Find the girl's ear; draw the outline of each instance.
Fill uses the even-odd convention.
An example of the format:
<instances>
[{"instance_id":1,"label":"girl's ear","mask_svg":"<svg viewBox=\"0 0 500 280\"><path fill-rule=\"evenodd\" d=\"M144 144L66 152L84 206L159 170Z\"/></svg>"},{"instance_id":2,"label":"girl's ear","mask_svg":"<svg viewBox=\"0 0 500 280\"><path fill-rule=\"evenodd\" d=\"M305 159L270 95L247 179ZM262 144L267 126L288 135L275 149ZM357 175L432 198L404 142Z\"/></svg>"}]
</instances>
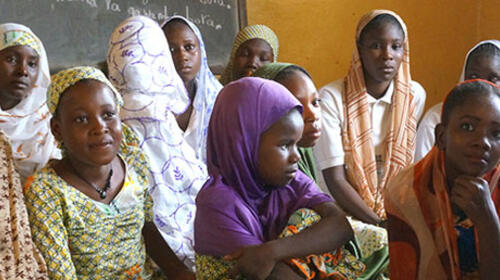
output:
<instances>
[{"instance_id":1,"label":"girl's ear","mask_svg":"<svg viewBox=\"0 0 500 280\"><path fill-rule=\"evenodd\" d=\"M435 130L435 144L438 148L438 149L443 151L445 150L446 136L446 132L445 134L446 127L444 124L440 123L436 125Z\"/></svg>"},{"instance_id":2,"label":"girl's ear","mask_svg":"<svg viewBox=\"0 0 500 280\"><path fill-rule=\"evenodd\" d=\"M50 125L51 131L57 141L60 142L62 141L62 136L61 132L60 123L59 119L56 117L52 117L50 121Z\"/></svg>"}]
</instances>

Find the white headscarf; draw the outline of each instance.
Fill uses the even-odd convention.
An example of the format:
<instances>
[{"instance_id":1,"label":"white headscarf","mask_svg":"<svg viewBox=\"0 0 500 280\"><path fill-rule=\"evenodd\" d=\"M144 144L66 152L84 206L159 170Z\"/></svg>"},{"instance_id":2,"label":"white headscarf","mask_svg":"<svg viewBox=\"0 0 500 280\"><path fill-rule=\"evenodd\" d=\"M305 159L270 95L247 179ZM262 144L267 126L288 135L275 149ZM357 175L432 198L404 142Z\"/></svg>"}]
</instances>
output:
<instances>
[{"instance_id":1,"label":"white headscarf","mask_svg":"<svg viewBox=\"0 0 500 280\"><path fill-rule=\"evenodd\" d=\"M497 48L500 50L500 41L498 40L485 40L478 43L472 48L470 49L466 55L462 70L459 80L459 83L464 81L465 79L465 71L467 64L468 59L470 55L475 49L484 44L492 44Z\"/></svg>"},{"instance_id":2,"label":"white headscarf","mask_svg":"<svg viewBox=\"0 0 500 280\"><path fill-rule=\"evenodd\" d=\"M134 130L141 140L141 146L150 159L153 184L150 189L154 202L154 220L163 237L174 252L184 264L194 270L193 228L195 211L195 196L208 177L205 165L197 159L193 150L183 138L183 133L177 124L174 114L182 113L186 109L189 100L184 84L176 72L167 41L159 25L151 19L141 16L134 16L123 21L114 31L110 40L107 60L110 80L123 96L124 104L120 113L122 120Z\"/></svg>"},{"instance_id":3,"label":"white headscarf","mask_svg":"<svg viewBox=\"0 0 500 280\"><path fill-rule=\"evenodd\" d=\"M46 92L50 82L50 77L47 56L43 45L36 35L27 27L19 24L10 23L0 24L0 51L6 48L19 45L25 45L33 47L39 56L39 74L34 87L29 95L13 108L4 111L0 109L0 128L9 137L11 144L17 170L21 176L22 180L44 166L50 158L60 158L60 152L50 130L50 116L46 104Z\"/></svg>"},{"instance_id":4,"label":"white headscarf","mask_svg":"<svg viewBox=\"0 0 500 280\"><path fill-rule=\"evenodd\" d=\"M222 86L215 76L212 73L208 65L206 50L201 33L194 23L181 16L173 16L165 21L161 26L162 28L169 22L175 19L181 20L188 25L197 37L201 54L201 61L200 68L194 79L196 84L196 93L193 101L193 108L187 129L184 133L184 137L194 150L198 158L206 164L206 147L208 127L211 114L217 95L222 88Z\"/></svg>"}]
</instances>

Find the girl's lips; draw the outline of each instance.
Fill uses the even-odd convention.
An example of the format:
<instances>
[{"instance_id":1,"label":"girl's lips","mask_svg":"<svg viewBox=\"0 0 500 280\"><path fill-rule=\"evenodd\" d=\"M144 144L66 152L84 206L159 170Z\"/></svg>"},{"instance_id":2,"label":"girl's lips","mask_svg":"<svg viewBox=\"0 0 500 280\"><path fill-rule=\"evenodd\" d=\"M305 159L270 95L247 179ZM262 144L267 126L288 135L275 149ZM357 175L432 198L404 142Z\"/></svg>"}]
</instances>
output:
<instances>
[{"instance_id":1,"label":"girl's lips","mask_svg":"<svg viewBox=\"0 0 500 280\"><path fill-rule=\"evenodd\" d=\"M105 149L111 146L112 146L113 141L112 143L112 141L103 141L105 142L94 143L89 145L91 149Z\"/></svg>"},{"instance_id":2,"label":"girl's lips","mask_svg":"<svg viewBox=\"0 0 500 280\"><path fill-rule=\"evenodd\" d=\"M486 156L482 156L470 155L472 156L468 156L469 160L473 162L474 164L487 165L489 161L488 157Z\"/></svg>"},{"instance_id":3,"label":"girl's lips","mask_svg":"<svg viewBox=\"0 0 500 280\"><path fill-rule=\"evenodd\" d=\"M384 73L393 73L394 71L394 67L389 66L385 66L380 68Z\"/></svg>"},{"instance_id":4,"label":"girl's lips","mask_svg":"<svg viewBox=\"0 0 500 280\"><path fill-rule=\"evenodd\" d=\"M28 84L21 81L16 81L12 82L12 84L15 88L24 89L28 87Z\"/></svg>"},{"instance_id":5,"label":"girl's lips","mask_svg":"<svg viewBox=\"0 0 500 280\"><path fill-rule=\"evenodd\" d=\"M310 129L312 130L308 130L304 132L304 134L315 138L319 138L321 135L321 131L317 129Z\"/></svg>"},{"instance_id":6,"label":"girl's lips","mask_svg":"<svg viewBox=\"0 0 500 280\"><path fill-rule=\"evenodd\" d=\"M191 71L192 67L190 66L183 66L180 68L180 72L185 73L189 73Z\"/></svg>"}]
</instances>

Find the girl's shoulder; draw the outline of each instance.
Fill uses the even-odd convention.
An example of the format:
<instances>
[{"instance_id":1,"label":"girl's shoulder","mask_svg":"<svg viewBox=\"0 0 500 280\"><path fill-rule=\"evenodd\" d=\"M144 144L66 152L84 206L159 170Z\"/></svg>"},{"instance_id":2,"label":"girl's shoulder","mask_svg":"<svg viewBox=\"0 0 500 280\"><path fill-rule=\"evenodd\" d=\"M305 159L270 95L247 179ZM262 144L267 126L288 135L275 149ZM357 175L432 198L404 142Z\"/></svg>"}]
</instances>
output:
<instances>
[{"instance_id":1,"label":"girl's shoulder","mask_svg":"<svg viewBox=\"0 0 500 280\"><path fill-rule=\"evenodd\" d=\"M327 84L320 88L319 92L322 97L324 96L322 95L331 95L335 97L341 97L344 87L344 80L342 77L341 79L335 80Z\"/></svg>"},{"instance_id":2,"label":"girl's shoulder","mask_svg":"<svg viewBox=\"0 0 500 280\"><path fill-rule=\"evenodd\" d=\"M425 90L419 82L412 80L410 84L411 85L411 89L414 95L418 98L424 98L425 100L426 92Z\"/></svg>"},{"instance_id":3,"label":"girl's shoulder","mask_svg":"<svg viewBox=\"0 0 500 280\"><path fill-rule=\"evenodd\" d=\"M65 182L56 172L52 165L58 160L51 160L46 166L36 172L27 178L24 188L25 192L30 189L35 189L38 191L47 191L65 187Z\"/></svg>"},{"instance_id":4,"label":"girl's shoulder","mask_svg":"<svg viewBox=\"0 0 500 280\"><path fill-rule=\"evenodd\" d=\"M28 208L32 207L36 204L52 205L49 207L54 207L61 204L72 191L73 187L67 184L56 172L52 166L55 160L52 160L43 168L39 170L32 175L28 177L24 185L24 192L25 198Z\"/></svg>"}]
</instances>

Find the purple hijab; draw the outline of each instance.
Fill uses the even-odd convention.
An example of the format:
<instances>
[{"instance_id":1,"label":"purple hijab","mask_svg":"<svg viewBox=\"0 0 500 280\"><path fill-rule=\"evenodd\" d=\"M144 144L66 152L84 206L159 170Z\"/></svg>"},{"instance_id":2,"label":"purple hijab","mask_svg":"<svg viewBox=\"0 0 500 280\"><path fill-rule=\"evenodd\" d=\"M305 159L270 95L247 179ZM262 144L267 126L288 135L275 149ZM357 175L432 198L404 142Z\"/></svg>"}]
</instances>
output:
<instances>
[{"instance_id":1,"label":"purple hijab","mask_svg":"<svg viewBox=\"0 0 500 280\"><path fill-rule=\"evenodd\" d=\"M225 86L217 98L209 125L207 151L207 161L210 178L202 188L196 199L197 210L195 221L195 251L201 255L224 256L244 246L260 244L269 240L276 239L285 226L290 214L301 208L311 208L324 202L332 201L330 197L320 191L311 179L299 171L289 184L278 188L267 188L257 176L257 158L260 139L260 135L291 110L295 108L302 110L300 103L286 88L276 82L259 78L248 77L240 79Z\"/></svg>"}]
</instances>

